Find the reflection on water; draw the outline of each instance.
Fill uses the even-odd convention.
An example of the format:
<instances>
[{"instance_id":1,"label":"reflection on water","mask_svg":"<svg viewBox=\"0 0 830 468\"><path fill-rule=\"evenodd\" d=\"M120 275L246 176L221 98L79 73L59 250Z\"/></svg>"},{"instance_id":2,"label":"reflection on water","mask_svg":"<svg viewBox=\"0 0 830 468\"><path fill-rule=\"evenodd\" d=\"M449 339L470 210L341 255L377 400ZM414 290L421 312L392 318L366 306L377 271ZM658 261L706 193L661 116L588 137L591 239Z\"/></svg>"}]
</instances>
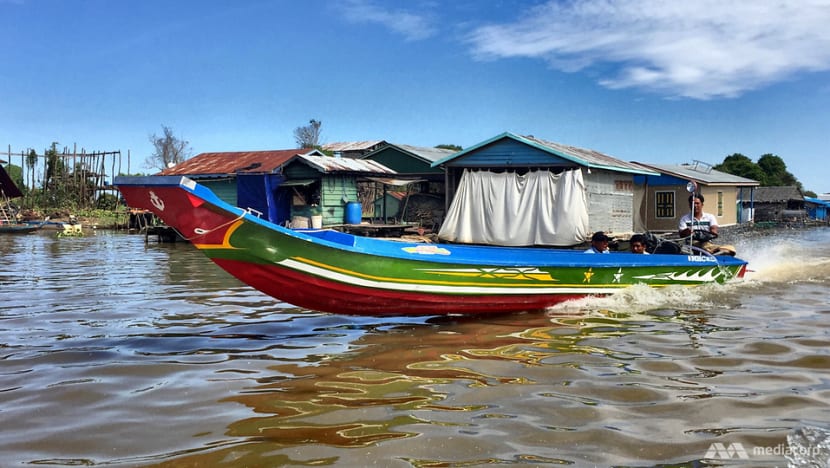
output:
<instances>
[{"instance_id":1,"label":"reflection on water","mask_svg":"<svg viewBox=\"0 0 830 468\"><path fill-rule=\"evenodd\" d=\"M339 316L308 311L276 302L236 282L187 245L144 245L142 237L103 233L85 238L55 238L45 235L0 238L0 423L4 427L0 457L7 464L161 466L262 466L305 465L462 466L492 464L595 466L714 465L745 461L751 466L785 466L788 434L796 427L827 428L830 417L830 367L827 296L830 291L830 235L825 229L771 234L734 242L754 270L744 282L723 286L655 290L638 286L605 298L591 298L564 304L544 314L516 314L482 319L454 317L381 318ZM718 458L743 447L750 460ZM724 451L709 451L716 442Z\"/></svg>"}]
</instances>

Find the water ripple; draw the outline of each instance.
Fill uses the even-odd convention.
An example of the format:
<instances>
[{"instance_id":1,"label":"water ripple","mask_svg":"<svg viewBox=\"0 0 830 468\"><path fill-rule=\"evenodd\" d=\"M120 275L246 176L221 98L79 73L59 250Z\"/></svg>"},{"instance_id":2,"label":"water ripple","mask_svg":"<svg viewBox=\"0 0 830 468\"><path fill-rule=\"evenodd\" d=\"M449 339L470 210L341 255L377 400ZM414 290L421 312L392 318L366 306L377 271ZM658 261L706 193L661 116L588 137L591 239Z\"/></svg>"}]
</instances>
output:
<instances>
[{"instance_id":1,"label":"water ripple","mask_svg":"<svg viewBox=\"0 0 830 468\"><path fill-rule=\"evenodd\" d=\"M5 428L0 458L10 465L233 466L334 465L454 466L496 464L527 466L705 466L747 461L722 459L715 448L745 448L751 466L783 466L789 459L784 449L821 450L827 440L820 437L830 418L830 311L826 299L830 282L830 234L808 231L775 237L749 238L735 244L750 257L753 273L745 282L701 288L630 288L611 296L570 302L540 314L519 314L484 318L438 317L395 318L347 317L308 311L264 297L225 274L190 245L145 245L142 237L102 233L84 238L59 239L46 235L0 238L0 253L6 268L0 274L0 423Z\"/></svg>"}]
</instances>

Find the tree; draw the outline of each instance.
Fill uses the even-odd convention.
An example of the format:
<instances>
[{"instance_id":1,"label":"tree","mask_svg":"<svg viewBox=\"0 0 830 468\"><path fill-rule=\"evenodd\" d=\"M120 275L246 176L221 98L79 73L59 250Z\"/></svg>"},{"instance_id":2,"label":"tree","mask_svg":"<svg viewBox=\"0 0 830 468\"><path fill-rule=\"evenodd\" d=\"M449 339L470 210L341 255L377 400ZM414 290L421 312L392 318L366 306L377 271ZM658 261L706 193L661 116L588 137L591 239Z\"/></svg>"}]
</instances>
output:
<instances>
[{"instance_id":1,"label":"tree","mask_svg":"<svg viewBox=\"0 0 830 468\"><path fill-rule=\"evenodd\" d=\"M163 136L151 135L149 138L154 147L154 151L152 155L148 157L145 163L148 168L154 168L162 170L173 166L184 161L190 157L192 150L189 146L189 142L178 138L173 134L173 129L162 124Z\"/></svg>"},{"instance_id":2,"label":"tree","mask_svg":"<svg viewBox=\"0 0 830 468\"><path fill-rule=\"evenodd\" d=\"M294 137L299 149L300 148L314 148L319 146L319 140L321 132L320 129L322 122L311 118L309 125L298 127L294 130Z\"/></svg>"},{"instance_id":3,"label":"tree","mask_svg":"<svg viewBox=\"0 0 830 468\"><path fill-rule=\"evenodd\" d=\"M462 150L463 149L461 146L453 144L440 144L435 146L435 148L452 150L457 152Z\"/></svg>"},{"instance_id":4,"label":"tree","mask_svg":"<svg viewBox=\"0 0 830 468\"><path fill-rule=\"evenodd\" d=\"M772 186L794 186L803 191L803 186L794 175L787 171L786 166L782 158L776 155L768 153L761 156L758 160L757 164L747 157L739 153L736 153L726 157L722 163L714 166L713 169L735 175L759 181L761 186L765 187Z\"/></svg>"},{"instance_id":5,"label":"tree","mask_svg":"<svg viewBox=\"0 0 830 468\"><path fill-rule=\"evenodd\" d=\"M30 148L25 160L25 164L28 169L31 179L30 186L34 191L36 184L35 169L37 165L37 154L35 150Z\"/></svg>"},{"instance_id":6,"label":"tree","mask_svg":"<svg viewBox=\"0 0 830 468\"><path fill-rule=\"evenodd\" d=\"M765 174L764 186L796 186L801 189L801 183L788 171L783 159L776 155L767 153L761 156L758 160L758 165Z\"/></svg>"},{"instance_id":7,"label":"tree","mask_svg":"<svg viewBox=\"0 0 830 468\"><path fill-rule=\"evenodd\" d=\"M764 171L748 157L740 153L736 153L726 157L722 163L714 166L713 169L746 178L755 180L763 183L764 179Z\"/></svg>"},{"instance_id":8,"label":"tree","mask_svg":"<svg viewBox=\"0 0 830 468\"><path fill-rule=\"evenodd\" d=\"M48 190L53 184L56 178L63 175L65 169L63 160L59 158L56 145L59 143L53 142L50 148L45 151L46 166L45 177L43 183L43 187Z\"/></svg>"}]
</instances>

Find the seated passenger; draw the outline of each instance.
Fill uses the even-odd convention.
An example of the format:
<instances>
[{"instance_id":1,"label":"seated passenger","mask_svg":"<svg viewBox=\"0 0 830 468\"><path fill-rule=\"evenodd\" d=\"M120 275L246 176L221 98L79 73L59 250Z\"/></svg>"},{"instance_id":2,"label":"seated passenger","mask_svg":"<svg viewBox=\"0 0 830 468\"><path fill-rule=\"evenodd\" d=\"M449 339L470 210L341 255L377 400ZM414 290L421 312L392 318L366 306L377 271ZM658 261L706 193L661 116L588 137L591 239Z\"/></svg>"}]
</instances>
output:
<instances>
[{"instance_id":1,"label":"seated passenger","mask_svg":"<svg viewBox=\"0 0 830 468\"><path fill-rule=\"evenodd\" d=\"M637 254L650 254L646 250L646 237L642 234L634 234L630 239L630 252Z\"/></svg>"},{"instance_id":2,"label":"seated passenger","mask_svg":"<svg viewBox=\"0 0 830 468\"><path fill-rule=\"evenodd\" d=\"M586 253L609 253L608 244L611 239L602 232L603 231L599 231L594 233L591 239L591 247L584 252Z\"/></svg>"}]
</instances>

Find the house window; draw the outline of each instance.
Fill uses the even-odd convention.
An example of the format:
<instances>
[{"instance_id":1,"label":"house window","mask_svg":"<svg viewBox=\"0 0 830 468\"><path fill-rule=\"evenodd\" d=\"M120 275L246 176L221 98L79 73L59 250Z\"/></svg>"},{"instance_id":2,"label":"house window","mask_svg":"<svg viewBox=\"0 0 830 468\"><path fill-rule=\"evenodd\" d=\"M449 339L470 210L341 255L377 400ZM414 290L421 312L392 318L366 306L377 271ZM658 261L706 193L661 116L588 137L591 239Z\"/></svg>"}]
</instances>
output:
<instances>
[{"instance_id":1,"label":"house window","mask_svg":"<svg viewBox=\"0 0 830 468\"><path fill-rule=\"evenodd\" d=\"M723 206L724 202L723 197L723 192L717 192L717 215L718 217L723 216Z\"/></svg>"},{"instance_id":2,"label":"house window","mask_svg":"<svg viewBox=\"0 0 830 468\"><path fill-rule=\"evenodd\" d=\"M671 191L659 191L655 193L655 210L656 218L675 218L675 192Z\"/></svg>"}]
</instances>

